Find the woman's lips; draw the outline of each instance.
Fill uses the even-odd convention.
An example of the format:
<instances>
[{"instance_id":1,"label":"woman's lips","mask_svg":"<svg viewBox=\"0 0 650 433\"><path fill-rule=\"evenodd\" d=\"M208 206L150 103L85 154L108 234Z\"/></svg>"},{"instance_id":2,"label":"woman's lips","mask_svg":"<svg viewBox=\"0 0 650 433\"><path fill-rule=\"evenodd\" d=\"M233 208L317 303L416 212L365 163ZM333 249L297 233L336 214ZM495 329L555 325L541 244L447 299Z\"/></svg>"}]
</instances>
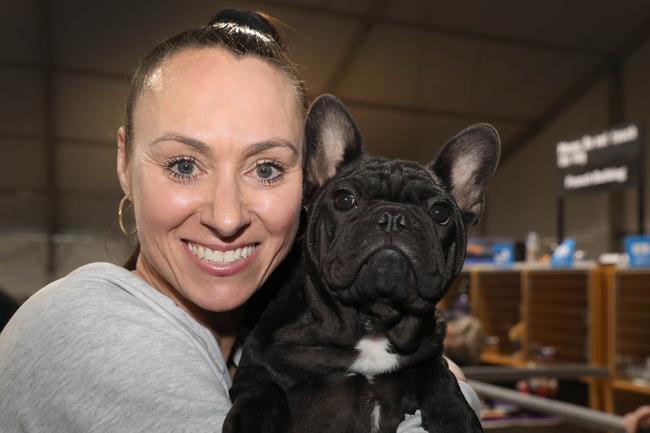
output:
<instances>
[{"instance_id":1,"label":"woman's lips","mask_svg":"<svg viewBox=\"0 0 650 433\"><path fill-rule=\"evenodd\" d=\"M193 263L200 269L209 274L214 276L225 277L235 275L243 271L254 259L257 255L259 244L254 243L227 250L213 250L201 245L195 244L188 241L183 241L184 248Z\"/></svg>"}]
</instances>

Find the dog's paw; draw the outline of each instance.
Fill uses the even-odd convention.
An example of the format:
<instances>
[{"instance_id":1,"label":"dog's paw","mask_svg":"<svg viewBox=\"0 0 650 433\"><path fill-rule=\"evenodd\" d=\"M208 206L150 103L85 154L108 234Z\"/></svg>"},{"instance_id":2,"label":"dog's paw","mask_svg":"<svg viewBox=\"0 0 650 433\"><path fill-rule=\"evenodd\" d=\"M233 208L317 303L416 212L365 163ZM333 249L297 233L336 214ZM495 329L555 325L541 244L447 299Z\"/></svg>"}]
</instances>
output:
<instances>
[{"instance_id":1,"label":"dog's paw","mask_svg":"<svg viewBox=\"0 0 650 433\"><path fill-rule=\"evenodd\" d=\"M270 412L264 409L260 409L258 404L243 404L235 407L229 412L224 422L223 429L223 433L291 433L291 424L288 416L278 417L276 411Z\"/></svg>"},{"instance_id":2,"label":"dog's paw","mask_svg":"<svg viewBox=\"0 0 650 433\"><path fill-rule=\"evenodd\" d=\"M292 433L292 425L290 413L286 398L282 390L273 383L265 386L260 386L254 393L241 393L236 399L224 422L223 433Z\"/></svg>"},{"instance_id":3,"label":"dog's paw","mask_svg":"<svg viewBox=\"0 0 650 433\"><path fill-rule=\"evenodd\" d=\"M441 419L435 420L427 420L423 419L422 426L424 429L430 433L484 433L480 423L477 419L471 419L466 419L443 420ZM476 418L473 415L472 418Z\"/></svg>"}]
</instances>

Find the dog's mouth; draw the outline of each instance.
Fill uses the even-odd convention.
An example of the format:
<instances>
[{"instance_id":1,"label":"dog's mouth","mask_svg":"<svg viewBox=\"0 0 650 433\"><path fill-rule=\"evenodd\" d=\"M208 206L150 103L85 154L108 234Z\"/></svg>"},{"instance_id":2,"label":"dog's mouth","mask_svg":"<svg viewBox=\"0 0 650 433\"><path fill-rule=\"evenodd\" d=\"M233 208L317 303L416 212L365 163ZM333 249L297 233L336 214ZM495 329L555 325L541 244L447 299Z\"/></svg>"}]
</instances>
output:
<instances>
[{"instance_id":1,"label":"dog's mouth","mask_svg":"<svg viewBox=\"0 0 650 433\"><path fill-rule=\"evenodd\" d=\"M383 302L373 302L366 305L362 305L359 309L360 317L360 326L363 332L369 334L377 332L385 332L395 326L399 321L403 317L404 313L390 305Z\"/></svg>"},{"instance_id":2,"label":"dog's mouth","mask_svg":"<svg viewBox=\"0 0 650 433\"><path fill-rule=\"evenodd\" d=\"M438 294L441 292L442 278L435 269L417 271L421 257L417 261L407 252L392 243L376 249L365 257L359 257L359 265L355 274L351 275L351 282L344 285L332 285L332 280L343 283L347 280L339 275L327 273L326 277L335 295L342 303L357 309L359 329L364 335L385 335L393 348L401 353L409 353L416 349L419 343L422 326L434 312ZM355 267L340 267L348 272ZM337 269L328 268L333 271Z\"/></svg>"},{"instance_id":3,"label":"dog's mouth","mask_svg":"<svg viewBox=\"0 0 650 433\"><path fill-rule=\"evenodd\" d=\"M393 246L384 246L369 255L362 263L353 281L349 286L337 288L336 295L346 304L356 307L362 315L383 328L388 327L398 321L404 314L420 316L430 312L433 305L422 298L418 285L418 278L413 263L405 253Z\"/></svg>"},{"instance_id":4,"label":"dog's mouth","mask_svg":"<svg viewBox=\"0 0 650 433\"><path fill-rule=\"evenodd\" d=\"M340 287L343 300L348 301L363 301L382 300L393 305L404 302L408 297L409 291L418 285L413 267L409 259L403 252L396 248L388 246L381 248L370 254L362 262L351 284L347 287Z\"/></svg>"}]
</instances>

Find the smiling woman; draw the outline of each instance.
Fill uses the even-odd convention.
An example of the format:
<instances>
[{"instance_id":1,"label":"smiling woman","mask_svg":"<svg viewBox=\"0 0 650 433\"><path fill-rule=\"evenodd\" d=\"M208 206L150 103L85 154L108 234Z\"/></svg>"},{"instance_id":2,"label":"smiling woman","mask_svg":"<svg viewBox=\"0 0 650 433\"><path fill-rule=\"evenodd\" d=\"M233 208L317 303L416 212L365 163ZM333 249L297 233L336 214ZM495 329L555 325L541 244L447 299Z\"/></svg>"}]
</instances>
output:
<instances>
[{"instance_id":1,"label":"smiling woman","mask_svg":"<svg viewBox=\"0 0 650 433\"><path fill-rule=\"evenodd\" d=\"M228 366L248 301L289 253L298 229L303 187L303 123L307 105L305 92L269 18L261 13L223 10L210 25L189 30L159 45L143 60L132 81L126 107L126 119L117 136L117 173L124 195L117 210L121 229L138 237L139 249L125 268L106 263L88 264L42 289L22 306L0 335L0 423L3 432L141 432L164 431L219 432L231 404L228 393L231 383ZM124 213L134 210L135 230L128 229L122 221ZM403 431L419 425L411 419Z\"/></svg>"},{"instance_id":2,"label":"smiling woman","mask_svg":"<svg viewBox=\"0 0 650 433\"><path fill-rule=\"evenodd\" d=\"M118 132L118 175L124 192L133 202L141 248L134 273L200 319L204 311L215 312L235 310L251 296L288 252L297 229L302 189L301 155L302 127L301 105L287 76L274 65L253 56L238 57L222 49L193 48L174 54L155 70L155 86L145 84L133 114L135 127L131 147L128 154L124 129Z\"/></svg>"},{"instance_id":3,"label":"smiling woman","mask_svg":"<svg viewBox=\"0 0 650 433\"><path fill-rule=\"evenodd\" d=\"M117 174L125 196L119 205L120 227L129 232L120 218L132 209L139 248L132 264L126 268L104 263L89 264L42 289L24 305L0 336L0 422L3 432L219 431L230 405L228 391L231 382L227 366L247 302L290 251L298 227L303 188L302 159L303 121L307 104L304 89L269 17L259 13L224 10L209 25L186 31L157 46L143 61L133 77L127 102L125 125L118 130Z\"/></svg>"}]
</instances>

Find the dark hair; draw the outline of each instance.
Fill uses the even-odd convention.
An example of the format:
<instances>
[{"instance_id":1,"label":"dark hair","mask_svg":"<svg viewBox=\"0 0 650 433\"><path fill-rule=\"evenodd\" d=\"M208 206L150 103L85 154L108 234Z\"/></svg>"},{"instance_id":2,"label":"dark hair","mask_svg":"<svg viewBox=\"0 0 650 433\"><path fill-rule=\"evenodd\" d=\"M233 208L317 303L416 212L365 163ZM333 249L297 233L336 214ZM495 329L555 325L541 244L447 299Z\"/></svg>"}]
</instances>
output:
<instances>
[{"instance_id":1,"label":"dark hair","mask_svg":"<svg viewBox=\"0 0 650 433\"><path fill-rule=\"evenodd\" d=\"M305 88L297 73L295 64L289 59L286 47L276 26L277 20L262 12L223 9L207 25L188 30L177 35L158 45L142 60L132 78L126 103L124 127L125 131L125 142L127 159L131 151L133 136L133 115L136 105L144 87L144 83L155 68L175 54L186 49L215 47L222 48L237 56L253 55L277 66L285 73L295 87L302 111L306 112L308 104Z\"/></svg>"},{"instance_id":2,"label":"dark hair","mask_svg":"<svg viewBox=\"0 0 650 433\"><path fill-rule=\"evenodd\" d=\"M126 102L124 126L125 136L126 158L131 155L134 130L133 115L138 100L142 93L145 83L150 75L160 64L174 55L186 49L215 47L224 49L237 56L256 56L280 68L294 85L302 113L307 113L308 101L304 85L297 72L295 65L288 56L287 49L276 26L278 21L265 13L252 11L241 11L233 9L223 9L207 25L185 31L159 44L141 61L132 78ZM134 270L140 250L138 244L124 266L130 270Z\"/></svg>"}]
</instances>

